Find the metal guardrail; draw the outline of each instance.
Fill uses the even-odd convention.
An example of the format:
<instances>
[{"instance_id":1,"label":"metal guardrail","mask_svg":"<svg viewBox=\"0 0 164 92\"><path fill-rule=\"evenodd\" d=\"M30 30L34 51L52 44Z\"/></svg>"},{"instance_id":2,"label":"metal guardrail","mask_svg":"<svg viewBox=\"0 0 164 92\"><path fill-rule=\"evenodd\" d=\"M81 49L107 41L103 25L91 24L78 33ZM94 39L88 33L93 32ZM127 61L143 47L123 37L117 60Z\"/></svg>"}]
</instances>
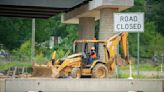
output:
<instances>
[{"instance_id":1,"label":"metal guardrail","mask_svg":"<svg viewBox=\"0 0 164 92\"><path fill-rule=\"evenodd\" d=\"M9 77L9 76L13 78L17 78L22 77L21 74L22 75L26 75L24 76L23 76L24 77L27 75L31 74L28 72L30 68L28 67L21 67L15 66L17 67L13 67L9 69L7 73L7 77Z\"/></svg>"}]
</instances>

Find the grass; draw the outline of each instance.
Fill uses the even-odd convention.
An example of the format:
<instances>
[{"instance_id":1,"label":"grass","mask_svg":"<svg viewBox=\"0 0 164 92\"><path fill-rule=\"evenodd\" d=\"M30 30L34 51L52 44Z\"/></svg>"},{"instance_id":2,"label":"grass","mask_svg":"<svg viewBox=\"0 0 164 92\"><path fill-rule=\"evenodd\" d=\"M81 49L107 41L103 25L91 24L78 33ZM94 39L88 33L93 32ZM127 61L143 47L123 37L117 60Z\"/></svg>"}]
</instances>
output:
<instances>
[{"instance_id":1,"label":"grass","mask_svg":"<svg viewBox=\"0 0 164 92\"><path fill-rule=\"evenodd\" d=\"M25 60L19 61L21 60L18 61L14 60L16 61L8 62L1 62L0 65L0 71L7 70L12 67L18 66L19 68L19 66L26 67L31 67L32 65L30 61L29 62ZM43 64L48 61L48 59L44 57L43 57L42 53L41 55L37 55L34 59L35 62L39 64Z\"/></svg>"},{"instance_id":2,"label":"grass","mask_svg":"<svg viewBox=\"0 0 164 92\"><path fill-rule=\"evenodd\" d=\"M11 67L20 66L30 67L31 65L30 61L29 63L25 62L10 62L8 63L0 63L0 71L7 70Z\"/></svg>"},{"instance_id":3,"label":"grass","mask_svg":"<svg viewBox=\"0 0 164 92\"><path fill-rule=\"evenodd\" d=\"M164 76L148 76L150 77L142 75L140 73L139 77L135 74L134 74L131 76L135 79L164 79ZM119 78L126 79L129 77L129 74L125 73L120 73L119 76Z\"/></svg>"},{"instance_id":4,"label":"grass","mask_svg":"<svg viewBox=\"0 0 164 92\"><path fill-rule=\"evenodd\" d=\"M160 66L156 66L149 64L142 64L140 65L139 66L139 70L142 71L160 71L160 68L159 70ZM119 68L122 70L129 70L129 65L125 66ZM136 64L134 65L133 63L132 68L132 70L135 71L137 70L137 65ZM163 67L163 69L164 69L164 68Z\"/></svg>"},{"instance_id":5,"label":"grass","mask_svg":"<svg viewBox=\"0 0 164 92\"><path fill-rule=\"evenodd\" d=\"M164 76L158 76L160 75L154 76L147 76L140 74L140 75L138 78L136 71L137 73L137 66L133 64L132 67L133 75L132 75L134 79L139 79L137 78L142 79L164 79ZM160 66L156 66L149 64L141 64L139 67L139 71L142 72L152 72L150 71L156 72L160 72L160 68L161 70ZM126 78L126 80L129 76L129 65L121 67L119 67L119 72L120 70L119 74L119 78ZM163 69L164 71L164 66Z\"/></svg>"}]
</instances>

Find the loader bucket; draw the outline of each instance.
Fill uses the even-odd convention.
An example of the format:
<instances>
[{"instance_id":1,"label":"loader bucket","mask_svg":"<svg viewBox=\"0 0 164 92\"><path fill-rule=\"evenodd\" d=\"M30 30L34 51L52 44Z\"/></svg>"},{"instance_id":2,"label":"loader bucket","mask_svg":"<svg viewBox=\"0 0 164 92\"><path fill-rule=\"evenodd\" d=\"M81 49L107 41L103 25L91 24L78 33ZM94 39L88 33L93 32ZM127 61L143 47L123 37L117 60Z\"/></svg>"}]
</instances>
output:
<instances>
[{"instance_id":1,"label":"loader bucket","mask_svg":"<svg viewBox=\"0 0 164 92\"><path fill-rule=\"evenodd\" d=\"M32 77L43 77L56 78L59 76L59 72L58 71L54 66L44 65L40 65L35 63L34 65L33 63L32 69L33 67Z\"/></svg>"}]
</instances>

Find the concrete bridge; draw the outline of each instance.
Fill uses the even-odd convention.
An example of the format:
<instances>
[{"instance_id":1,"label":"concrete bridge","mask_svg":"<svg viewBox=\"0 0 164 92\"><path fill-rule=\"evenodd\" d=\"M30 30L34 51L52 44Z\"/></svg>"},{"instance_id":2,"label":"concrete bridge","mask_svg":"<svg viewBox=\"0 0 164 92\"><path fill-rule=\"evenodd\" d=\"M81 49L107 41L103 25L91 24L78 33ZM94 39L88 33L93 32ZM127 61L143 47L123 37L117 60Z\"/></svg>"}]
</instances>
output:
<instances>
[{"instance_id":1,"label":"concrete bridge","mask_svg":"<svg viewBox=\"0 0 164 92\"><path fill-rule=\"evenodd\" d=\"M22 17L39 18L48 18L55 15L63 12L67 12L72 10L78 7L79 7L84 4L89 3L87 2L91 0L0 0L0 16L8 16L13 17L11 16L18 17Z\"/></svg>"}]
</instances>

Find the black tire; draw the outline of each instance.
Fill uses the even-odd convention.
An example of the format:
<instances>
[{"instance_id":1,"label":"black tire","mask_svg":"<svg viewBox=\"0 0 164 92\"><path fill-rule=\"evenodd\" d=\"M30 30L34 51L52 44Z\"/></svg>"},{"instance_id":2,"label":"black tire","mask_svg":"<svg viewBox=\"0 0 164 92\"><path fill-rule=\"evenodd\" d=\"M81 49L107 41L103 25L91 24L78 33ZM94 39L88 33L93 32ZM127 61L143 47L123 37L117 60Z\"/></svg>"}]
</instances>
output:
<instances>
[{"instance_id":1,"label":"black tire","mask_svg":"<svg viewBox=\"0 0 164 92\"><path fill-rule=\"evenodd\" d=\"M108 76L108 71L107 67L103 64L101 63L97 63L99 64L96 64L94 68L92 70L92 77L95 78L107 78Z\"/></svg>"},{"instance_id":2,"label":"black tire","mask_svg":"<svg viewBox=\"0 0 164 92\"><path fill-rule=\"evenodd\" d=\"M80 68L73 68L71 72L71 77L74 78L80 78L81 76L81 72Z\"/></svg>"}]
</instances>

